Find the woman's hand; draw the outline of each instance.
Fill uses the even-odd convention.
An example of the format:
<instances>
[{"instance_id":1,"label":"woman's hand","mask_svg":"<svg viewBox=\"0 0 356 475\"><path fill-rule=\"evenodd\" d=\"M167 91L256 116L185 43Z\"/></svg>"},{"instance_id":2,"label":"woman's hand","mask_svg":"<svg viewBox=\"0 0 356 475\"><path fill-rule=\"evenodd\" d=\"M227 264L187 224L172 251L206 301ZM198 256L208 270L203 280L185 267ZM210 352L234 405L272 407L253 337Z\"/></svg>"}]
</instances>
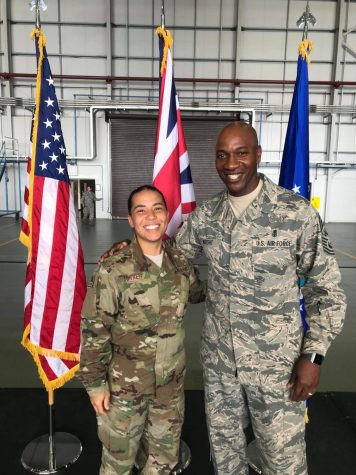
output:
<instances>
[{"instance_id":1,"label":"woman's hand","mask_svg":"<svg viewBox=\"0 0 356 475\"><path fill-rule=\"evenodd\" d=\"M110 407L110 392L106 389L105 389L100 393L90 397L90 401L93 407L96 414L105 415L106 415Z\"/></svg>"}]
</instances>

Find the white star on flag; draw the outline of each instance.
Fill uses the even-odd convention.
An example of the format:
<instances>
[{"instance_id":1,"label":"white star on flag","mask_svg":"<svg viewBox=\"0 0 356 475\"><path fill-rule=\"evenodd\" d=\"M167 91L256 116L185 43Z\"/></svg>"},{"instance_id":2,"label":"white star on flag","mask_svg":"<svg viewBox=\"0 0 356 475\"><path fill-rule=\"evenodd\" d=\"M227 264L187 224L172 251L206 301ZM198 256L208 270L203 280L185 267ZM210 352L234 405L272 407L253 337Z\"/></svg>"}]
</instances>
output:
<instances>
[{"instance_id":1,"label":"white star on flag","mask_svg":"<svg viewBox=\"0 0 356 475\"><path fill-rule=\"evenodd\" d=\"M64 174L64 171L65 169L61 167L61 166L60 164L59 168L55 168L57 169L59 174Z\"/></svg>"},{"instance_id":2,"label":"white star on flag","mask_svg":"<svg viewBox=\"0 0 356 475\"><path fill-rule=\"evenodd\" d=\"M42 144L44 148L44 151L47 147L49 150L50 146L49 148L51 142L47 142L46 139L43 144L42 142Z\"/></svg>"},{"instance_id":3,"label":"white star on flag","mask_svg":"<svg viewBox=\"0 0 356 475\"><path fill-rule=\"evenodd\" d=\"M48 117L47 120L44 122L43 122L46 126L46 128L51 127L52 127L52 122L54 121L49 121Z\"/></svg>"},{"instance_id":4,"label":"white star on flag","mask_svg":"<svg viewBox=\"0 0 356 475\"><path fill-rule=\"evenodd\" d=\"M47 78L46 81L48 81L48 84L49 86L54 84L54 81L51 76L48 80Z\"/></svg>"},{"instance_id":5,"label":"white star on flag","mask_svg":"<svg viewBox=\"0 0 356 475\"><path fill-rule=\"evenodd\" d=\"M56 112L53 114L57 121L58 120L60 119L60 114L57 112Z\"/></svg>"},{"instance_id":6,"label":"white star on flag","mask_svg":"<svg viewBox=\"0 0 356 475\"><path fill-rule=\"evenodd\" d=\"M60 149L61 154L65 154L65 149L62 145L60 148L59 146L59 151Z\"/></svg>"},{"instance_id":7,"label":"white star on flag","mask_svg":"<svg viewBox=\"0 0 356 475\"><path fill-rule=\"evenodd\" d=\"M51 162L56 161L57 163L58 159L57 161L58 156L54 154L54 153L53 151L52 155L49 156L50 159L51 157Z\"/></svg>"},{"instance_id":8,"label":"white star on flag","mask_svg":"<svg viewBox=\"0 0 356 475\"><path fill-rule=\"evenodd\" d=\"M53 107L54 100L53 100L48 97L48 99L44 101L47 105L47 107L51 106Z\"/></svg>"},{"instance_id":9,"label":"white star on flag","mask_svg":"<svg viewBox=\"0 0 356 475\"><path fill-rule=\"evenodd\" d=\"M59 140L61 136L62 135L58 135L55 131L55 134L51 136L54 138L54 141L59 141Z\"/></svg>"},{"instance_id":10,"label":"white star on flag","mask_svg":"<svg viewBox=\"0 0 356 475\"><path fill-rule=\"evenodd\" d=\"M292 189L293 192L297 194L300 193L300 186L297 186L296 183Z\"/></svg>"},{"instance_id":11,"label":"white star on flag","mask_svg":"<svg viewBox=\"0 0 356 475\"><path fill-rule=\"evenodd\" d=\"M47 166L48 164L44 162L41 163L43 164L38 165L41 167L42 171L45 169L47 169Z\"/></svg>"}]
</instances>

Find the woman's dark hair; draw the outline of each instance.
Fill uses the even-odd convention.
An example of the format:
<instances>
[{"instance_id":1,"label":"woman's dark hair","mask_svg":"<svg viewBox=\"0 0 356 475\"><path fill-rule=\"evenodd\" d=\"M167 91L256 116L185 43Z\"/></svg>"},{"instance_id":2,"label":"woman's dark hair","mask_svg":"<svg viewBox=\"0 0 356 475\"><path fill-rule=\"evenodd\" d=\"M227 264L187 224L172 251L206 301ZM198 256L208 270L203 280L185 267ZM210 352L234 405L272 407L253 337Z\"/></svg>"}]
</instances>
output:
<instances>
[{"instance_id":1,"label":"woman's dark hair","mask_svg":"<svg viewBox=\"0 0 356 475\"><path fill-rule=\"evenodd\" d=\"M163 202L166 209L167 211L167 206L166 201L162 192L158 189L152 185L142 185L131 192L128 199L128 211L129 215L131 215L132 203L133 198L136 194L146 190L157 192L161 197Z\"/></svg>"}]
</instances>

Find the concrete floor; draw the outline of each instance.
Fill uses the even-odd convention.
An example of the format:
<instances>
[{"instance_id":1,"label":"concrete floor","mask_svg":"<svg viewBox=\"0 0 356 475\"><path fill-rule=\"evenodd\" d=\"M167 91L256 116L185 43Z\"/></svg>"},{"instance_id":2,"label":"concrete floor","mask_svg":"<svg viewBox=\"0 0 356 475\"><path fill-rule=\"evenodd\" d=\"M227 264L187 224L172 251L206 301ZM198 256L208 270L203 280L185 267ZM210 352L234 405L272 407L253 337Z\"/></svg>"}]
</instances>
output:
<instances>
[{"instance_id":1,"label":"concrete floor","mask_svg":"<svg viewBox=\"0 0 356 475\"><path fill-rule=\"evenodd\" d=\"M23 328L23 301L25 269L27 251L18 241L20 223L13 218L1 218L0 223L0 280L1 284L0 305L1 328L0 335L0 388L26 388L43 387L31 356L20 344ZM329 351L322 368L322 377L319 391L345 391L356 392L356 295L355 291L356 273L356 224L338 224L328 224L327 228L336 252L343 279L343 285L348 298L348 310L344 328ZM85 259L85 267L88 278L95 268L98 256L112 245L111 243L130 236L131 232L126 221L97 220L94 224L79 223ZM203 304L189 306L186 318L187 372L186 389L202 389L201 368L199 358L199 343L203 312ZM206 265L199 263L202 278L206 277ZM80 387L79 383L72 380L65 387Z\"/></svg>"}]
</instances>

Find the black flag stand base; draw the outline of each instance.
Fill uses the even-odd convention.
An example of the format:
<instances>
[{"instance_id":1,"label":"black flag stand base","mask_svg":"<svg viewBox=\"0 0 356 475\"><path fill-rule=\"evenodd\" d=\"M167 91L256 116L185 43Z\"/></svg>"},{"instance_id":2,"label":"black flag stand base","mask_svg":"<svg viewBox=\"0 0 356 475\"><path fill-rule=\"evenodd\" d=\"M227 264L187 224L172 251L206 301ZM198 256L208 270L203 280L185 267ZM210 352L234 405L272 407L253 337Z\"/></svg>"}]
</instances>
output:
<instances>
[{"instance_id":1,"label":"black flag stand base","mask_svg":"<svg viewBox=\"0 0 356 475\"><path fill-rule=\"evenodd\" d=\"M261 457L260 452L257 446L256 440L254 440L248 444L247 451L247 457L249 466L258 474L261 475L263 474L261 467Z\"/></svg>"},{"instance_id":2,"label":"black flag stand base","mask_svg":"<svg viewBox=\"0 0 356 475\"><path fill-rule=\"evenodd\" d=\"M80 440L75 436L69 433L63 432L55 432L54 427L54 398L53 391L49 391L49 433L41 436L29 442L22 453L21 462L23 467L30 472L40 474L51 474L67 468L75 462L79 457L82 451L82 446Z\"/></svg>"},{"instance_id":3,"label":"black flag stand base","mask_svg":"<svg viewBox=\"0 0 356 475\"><path fill-rule=\"evenodd\" d=\"M191 461L191 452L189 447L182 439L180 440L179 459L177 464L174 468L170 473L170 475L177 475L182 473L189 465ZM139 455L135 462L135 466L138 470L142 467L143 463L140 463L140 457Z\"/></svg>"}]
</instances>

